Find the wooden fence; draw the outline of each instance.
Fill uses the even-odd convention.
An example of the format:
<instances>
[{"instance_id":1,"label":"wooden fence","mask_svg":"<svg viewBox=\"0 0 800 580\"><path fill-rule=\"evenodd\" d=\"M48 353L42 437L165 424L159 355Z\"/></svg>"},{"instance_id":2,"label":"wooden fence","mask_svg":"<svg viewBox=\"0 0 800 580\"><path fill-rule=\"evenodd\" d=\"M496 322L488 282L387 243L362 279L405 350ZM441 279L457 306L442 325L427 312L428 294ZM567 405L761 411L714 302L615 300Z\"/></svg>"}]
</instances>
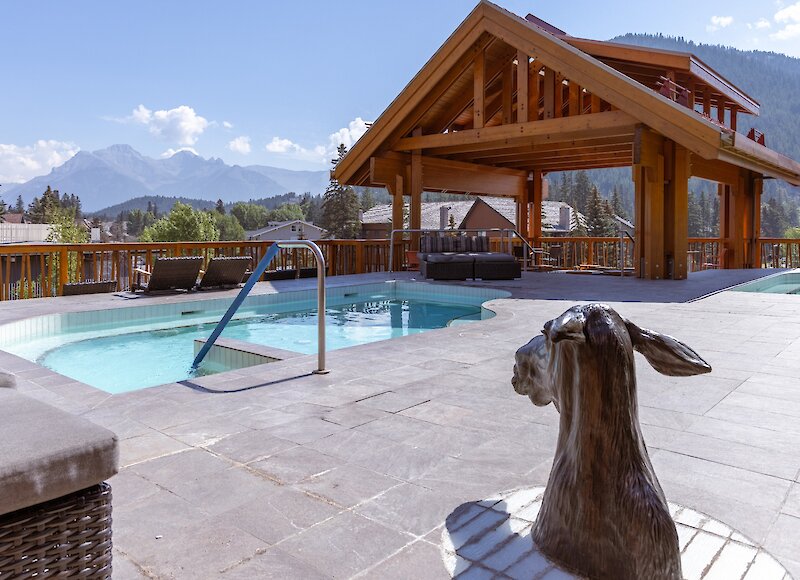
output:
<instances>
[{"instance_id":1,"label":"wooden fence","mask_svg":"<svg viewBox=\"0 0 800 580\"><path fill-rule=\"evenodd\" d=\"M149 268L157 256L201 255L207 262L212 256L229 255L246 255L252 257L255 266L272 242L268 241L237 241L228 242L133 243L43 244L10 244L0 246L0 300L7 300L60 295L65 283L86 281L117 280L119 290L129 290L135 282L135 267ZM547 253L536 257L536 263L558 269L573 269L588 265L618 269L620 265L619 238L554 237L541 239L534 245ZM389 240L319 240L318 244L325 256L328 276L389 271ZM759 241L760 267L775 268L800 267L800 240L784 239L763 239ZM687 259L688 272L720 267L721 241L715 238L690 238ZM271 266L270 270L296 270L314 266L313 257L309 251L302 249L282 249ZM411 241L397 239L394 254L394 271L408 268ZM633 242L625 239L624 268L633 268ZM493 238L492 249L496 251L508 251L508 242ZM514 244L522 256L521 242L517 240Z\"/></svg>"}]
</instances>

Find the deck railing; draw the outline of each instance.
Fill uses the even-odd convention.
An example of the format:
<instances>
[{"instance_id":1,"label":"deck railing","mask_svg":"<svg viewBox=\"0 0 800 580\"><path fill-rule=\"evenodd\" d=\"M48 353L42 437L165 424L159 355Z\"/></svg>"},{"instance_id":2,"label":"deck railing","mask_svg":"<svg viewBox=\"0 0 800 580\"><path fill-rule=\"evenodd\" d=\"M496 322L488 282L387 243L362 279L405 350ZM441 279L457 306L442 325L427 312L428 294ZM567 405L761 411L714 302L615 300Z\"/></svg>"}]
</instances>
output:
<instances>
[{"instance_id":1,"label":"deck railing","mask_svg":"<svg viewBox=\"0 0 800 580\"><path fill-rule=\"evenodd\" d=\"M118 290L129 290L135 282L135 267L151 267L155 257L163 256L200 255L207 260L218 255L249 255L257 264L272 241L234 241L229 242L127 243L47 244L14 244L0 245L0 300L7 300L61 295L65 283L87 281L118 280ZM535 256L534 265L558 269L574 269L583 267L620 268L619 238L579 237L547 237L531 242L533 246L544 249L547 254ZM325 257L328 276L389 271L389 240L321 240L317 242ZM800 239L763 238L759 242L758 266L766 268L783 268L800 267ZM718 238L690 238L686 266L689 272L720 267L721 243ZM314 267L313 257L305 249L282 249L275 261L275 269L298 271ZM407 269L413 256L410 239L396 241L394 255L394 271ZM625 268L633 268L633 242L625 239ZM494 251L508 251L507 241L496 237L491 243ZM522 243L517 239L515 243L521 255Z\"/></svg>"}]
</instances>

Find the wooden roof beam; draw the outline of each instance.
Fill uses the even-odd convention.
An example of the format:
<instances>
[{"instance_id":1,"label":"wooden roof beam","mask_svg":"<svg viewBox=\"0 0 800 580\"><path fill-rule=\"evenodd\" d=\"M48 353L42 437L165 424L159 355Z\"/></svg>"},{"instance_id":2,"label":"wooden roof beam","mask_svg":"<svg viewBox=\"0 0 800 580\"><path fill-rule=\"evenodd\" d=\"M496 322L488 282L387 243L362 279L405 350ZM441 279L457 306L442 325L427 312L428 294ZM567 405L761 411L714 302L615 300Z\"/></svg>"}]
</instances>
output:
<instances>
[{"instance_id":1,"label":"wooden roof beam","mask_svg":"<svg viewBox=\"0 0 800 580\"><path fill-rule=\"evenodd\" d=\"M496 150L490 152L478 151L458 154L458 159L468 161L480 159L490 155L495 158L516 155L523 153L557 153L563 151L569 151L592 150L606 147L619 146L631 146L633 142L633 134L627 135L558 143L527 143L523 145Z\"/></svg>"},{"instance_id":2,"label":"wooden roof beam","mask_svg":"<svg viewBox=\"0 0 800 580\"><path fill-rule=\"evenodd\" d=\"M467 192L480 194L516 197L524 187L527 179L527 172L513 169L506 169L457 161L422 156L423 190ZM370 158L370 183L384 185L394 182L397 175L406 175L411 162L411 156L407 154L395 154L391 153L384 156Z\"/></svg>"},{"instance_id":3,"label":"wooden roof beam","mask_svg":"<svg viewBox=\"0 0 800 580\"><path fill-rule=\"evenodd\" d=\"M397 141L393 148L396 151L410 151L418 149L435 149L446 154L447 148L455 148L459 146L484 144L487 148L494 147L496 143L536 138L544 142L561 142L565 140L630 134L637 123L633 117L621 111L599 113L514 124L455 132L404 138Z\"/></svg>"}]
</instances>

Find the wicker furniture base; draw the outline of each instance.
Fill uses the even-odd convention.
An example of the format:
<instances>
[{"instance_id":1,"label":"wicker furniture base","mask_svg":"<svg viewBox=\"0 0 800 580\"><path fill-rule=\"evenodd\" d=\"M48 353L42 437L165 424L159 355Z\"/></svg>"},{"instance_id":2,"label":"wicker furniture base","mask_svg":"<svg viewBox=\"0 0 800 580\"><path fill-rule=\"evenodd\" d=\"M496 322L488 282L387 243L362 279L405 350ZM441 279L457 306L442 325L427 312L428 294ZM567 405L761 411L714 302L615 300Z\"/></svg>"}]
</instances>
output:
<instances>
[{"instance_id":1,"label":"wicker furniture base","mask_svg":"<svg viewBox=\"0 0 800 580\"><path fill-rule=\"evenodd\" d=\"M106 482L38 505L0 516L0 579L13 578L44 578L55 577L64 578L103 579L111 578L112 563L111 510L111 488Z\"/></svg>"}]
</instances>

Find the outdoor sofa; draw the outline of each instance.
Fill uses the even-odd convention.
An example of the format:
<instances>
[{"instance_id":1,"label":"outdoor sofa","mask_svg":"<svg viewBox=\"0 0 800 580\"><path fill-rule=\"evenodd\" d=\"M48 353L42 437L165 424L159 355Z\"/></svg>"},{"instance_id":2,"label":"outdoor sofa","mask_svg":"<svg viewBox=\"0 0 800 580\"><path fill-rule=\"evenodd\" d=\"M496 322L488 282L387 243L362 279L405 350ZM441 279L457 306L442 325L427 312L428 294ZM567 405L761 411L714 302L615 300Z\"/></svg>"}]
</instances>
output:
<instances>
[{"instance_id":1,"label":"outdoor sofa","mask_svg":"<svg viewBox=\"0 0 800 580\"><path fill-rule=\"evenodd\" d=\"M484 235L473 236L460 234L451 235L427 234L420 237L420 250L419 255L420 273L423 278L438 280L466 280L467 278L489 280L501 280L521 278L521 268L519 262L511 254L499 252L491 252L489 238Z\"/></svg>"},{"instance_id":2,"label":"outdoor sofa","mask_svg":"<svg viewBox=\"0 0 800 580\"><path fill-rule=\"evenodd\" d=\"M0 423L0 554L0 578L73 578L102 579L111 578L112 545L111 530L111 489L106 480L118 472L119 453L117 436L111 431L25 395L12 388L0 388L0 404L4 418Z\"/></svg>"}]
</instances>

